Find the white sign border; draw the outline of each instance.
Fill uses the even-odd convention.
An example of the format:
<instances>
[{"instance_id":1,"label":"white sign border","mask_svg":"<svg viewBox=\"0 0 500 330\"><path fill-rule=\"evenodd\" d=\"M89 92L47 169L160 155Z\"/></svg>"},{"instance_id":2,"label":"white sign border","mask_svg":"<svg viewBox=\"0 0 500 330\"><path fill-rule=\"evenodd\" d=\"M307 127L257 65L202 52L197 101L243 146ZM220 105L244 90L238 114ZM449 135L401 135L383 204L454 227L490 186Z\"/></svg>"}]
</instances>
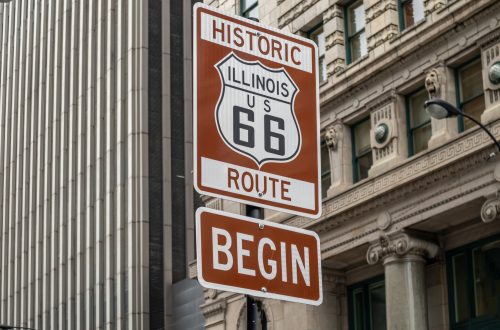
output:
<instances>
[{"instance_id":1,"label":"white sign border","mask_svg":"<svg viewBox=\"0 0 500 330\"><path fill-rule=\"evenodd\" d=\"M217 210L204 207L199 207L196 212L196 227L197 261L197 278L199 282L203 287L207 288L238 293L264 298L275 299L318 306L322 303L323 299L322 273L320 239L316 232L295 227L244 216L239 215ZM319 280L318 284L319 294L319 300L313 300L266 292L266 293L259 290L254 290L231 286L208 282L203 278L201 236L201 215L205 212L238 219L244 221L282 229L289 231L297 232L305 235L312 236L316 239L317 243L318 267L318 274Z\"/></svg>"},{"instance_id":2,"label":"white sign border","mask_svg":"<svg viewBox=\"0 0 500 330\"><path fill-rule=\"evenodd\" d=\"M203 8L253 25L296 39L306 42L314 48L315 54L319 54L317 46L312 40L259 23L241 16L229 14L219 9L212 7L198 1L193 7L193 70L192 74L193 84L193 184L195 189L200 193L209 196L228 200L283 212L306 217L306 218L317 219L321 216L322 212L321 179L321 160L320 129L320 115L319 92L319 70L318 61L317 57L315 62L316 74L315 80L316 90L316 122L317 130L316 134L317 144L317 196L318 210L316 214L297 211L285 207L281 207L257 202L241 198L215 193L201 189L198 185L198 160L197 143L198 139L197 135L198 121L197 114L198 108L197 91L198 93L197 78L197 52L198 48L197 41L197 31L198 25L197 18L199 9Z\"/></svg>"}]
</instances>

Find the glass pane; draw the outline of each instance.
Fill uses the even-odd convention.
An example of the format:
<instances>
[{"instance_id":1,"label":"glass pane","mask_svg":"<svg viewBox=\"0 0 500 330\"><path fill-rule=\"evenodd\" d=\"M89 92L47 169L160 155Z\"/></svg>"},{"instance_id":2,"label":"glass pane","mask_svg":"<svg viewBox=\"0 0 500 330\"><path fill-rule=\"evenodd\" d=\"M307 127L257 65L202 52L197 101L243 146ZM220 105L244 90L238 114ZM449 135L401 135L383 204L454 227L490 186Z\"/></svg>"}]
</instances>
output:
<instances>
[{"instance_id":1,"label":"glass pane","mask_svg":"<svg viewBox=\"0 0 500 330\"><path fill-rule=\"evenodd\" d=\"M322 198L326 197L327 193L327 191L331 185L331 180L330 173L326 173L328 174L322 176L322 182L321 180L322 188Z\"/></svg>"},{"instance_id":2,"label":"glass pane","mask_svg":"<svg viewBox=\"0 0 500 330\"><path fill-rule=\"evenodd\" d=\"M387 330L386 321L386 307L385 290L385 286L383 282L371 285L369 289L370 296L371 330Z\"/></svg>"},{"instance_id":3,"label":"glass pane","mask_svg":"<svg viewBox=\"0 0 500 330\"><path fill-rule=\"evenodd\" d=\"M365 14L364 10L363 1L361 0L356 2L348 7L348 37L365 28Z\"/></svg>"},{"instance_id":4,"label":"glass pane","mask_svg":"<svg viewBox=\"0 0 500 330\"><path fill-rule=\"evenodd\" d=\"M323 31L323 27L322 26L314 30L310 35L310 39L314 41L318 47L318 54L320 57L325 54L325 35Z\"/></svg>"},{"instance_id":5,"label":"glass pane","mask_svg":"<svg viewBox=\"0 0 500 330\"><path fill-rule=\"evenodd\" d=\"M350 39L351 49L351 62L353 62L367 54L367 44L366 35L364 31L363 32L355 36Z\"/></svg>"},{"instance_id":6,"label":"glass pane","mask_svg":"<svg viewBox=\"0 0 500 330\"><path fill-rule=\"evenodd\" d=\"M370 136L370 120L366 120L354 126L355 132L355 155L358 156L362 154L371 149Z\"/></svg>"},{"instance_id":7,"label":"glass pane","mask_svg":"<svg viewBox=\"0 0 500 330\"><path fill-rule=\"evenodd\" d=\"M428 142L431 136L432 132L431 124L429 121L429 123L414 130L413 131L413 153L416 154L428 148Z\"/></svg>"},{"instance_id":8,"label":"glass pane","mask_svg":"<svg viewBox=\"0 0 500 330\"><path fill-rule=\"evenodd\" d=\"M478 60L474 62L459 70L460 90L460 99L461 103L466 102L479 95L483 95L482 71L481 66L481 62L482 61Z\"/></svg>"},{"instance_id":9,"label":"glass pane","mask_svg":"<svg viewBox=\"0 0 500 330\"><path fill-rule=\"evenodd\" d=\"M323 56L319 58L319 64L318 62L319 68L319 79L321 83L327 79L326 62L324 56Z\"/></svg>"},{"instance_id":10,"label":"glass pane","mask_svg":"<svg viewBox=\"0 0 500 330\"><path fill-rule=\"evenodd\" d=\"M482 114L485 108L485 104L484 95L480 95L468 102L462 105L462 110L466 113L471 116L475 119L479 121L480 121L481 114ZM464 129L467 129L472 127L476 127L478 126L474 122L469 119L464 117Z\"/></svg>"},{"instance_id":11,"label":"glass pane","mask_svg":"<svg viewBox=\"0 0 500 330\"><path fill-rule=\"evenodd\" d=\"M358 180L361 180L368 177L368 171L371 167L373 163L372 158L372 153L371 151L364 155L358 158Z\"/></svg>"},{"instance_id":12,"label":"glass pane","mask_svg":"<svg viewBox=\"0 0 500 330\"><path fill-rule=\"evenodd\" d=\"M244 17L253 18L259 18L258 6L256 6L254 7L243 14Z\"/></svg>"},{"instance_id":13,"label":"glass pane","mask_svg":"<svg viewBox=\"0 0 500 330\"><path fill-rule=\"evenodd\" d=\"M362 289L359 289L353 292L354 308L354 329L356 330L360 330L364 329L364 311L363 313L364 307L364 300L363 293Z\"/></svg>"},{"instance_id":14,"label":"glass pane","mask_svg":"<svg viewBox=\"0 0 500 330\"><path fill-rule=\"evenodd\" d=\"M464 253L457 255L453 256L452 260L453 272L453 284L455 303L455 322L460 322L468 320L470 318L469 309L469 297L467 285L467 271L466 258Z\"/></svg>"},{"instance_id":15,"label":"glass pane","mask_svg":"<svg viewBox=\"0 0 500 330\"><path fill-rule=\"evenodd\" d=\"M321 172L322 174L331 172L330 171L330 163L328 147L327 148L326 144L322 144L321 149Z\"/></svg>"},{"instance_id":16,"label":"glass pane","mask_svg":"<svg viewBox=\"0 0 500 330\"><path fill-rule=\"evenodd\" d=\"M500 306L500 245L498 241L473 250L474 280L476 317L483 316L487 316L499 318Z\"/></svg>"},{"instance_id":17,"label":"glass pane","mask_svg":"<svg viewBox=\"0 0 500 330\"><path fill-rule=\"evenodd\" d=\"M257 4L258 0L241 0L240 5L241 3L241 12L243 12L252 6L252 5Z\"/></svg>"},{"instance_id":18,"label":"glass pane","mask_svg":"<svg viewBox=\"0 0 500 330\"><path fill-rule=\"evenodd\" d=\"M425 110L424 105L425 101L428 100L427 90L423 89L411 95L409 101L411 117L410 119L411 123L411 128L413 128L430 121L430 117Z\"/></svg>"},{"instance_id":19,"label":"glass pane","mask_svg":"<svg viewBox=\"0 0 500 330\"><path fill-rule=\"evenodd\" d=\"M405 28L411 27L417 22L425 18L424 5L423 0L409 0L403 4L403 8L404 22Z\"/></svg>"}]
</instances>

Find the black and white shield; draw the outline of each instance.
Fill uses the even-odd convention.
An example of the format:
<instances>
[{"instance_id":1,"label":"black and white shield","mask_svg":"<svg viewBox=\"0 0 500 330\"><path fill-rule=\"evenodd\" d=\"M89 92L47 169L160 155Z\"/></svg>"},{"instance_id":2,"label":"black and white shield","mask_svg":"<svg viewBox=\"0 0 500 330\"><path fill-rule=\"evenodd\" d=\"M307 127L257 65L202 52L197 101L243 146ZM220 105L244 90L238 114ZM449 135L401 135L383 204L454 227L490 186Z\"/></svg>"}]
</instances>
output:
<instances>
[{"instance_id":1,"label":"black and white shield","mask_svg":"<svg viewBox=\"0 0 500 330\"><path fill-rule=\"evenodd\" d=\"M294 101L298 88L287 73L284 68L274 69L265 66L258 61L250 62L238 58L233 52L216 64L222 83L222 90L218 102L215 116L219 133L226 144L236 151L254 160L259 167L268 162L286 162L292 160L299 152L301 145L301 135L299 126L293 109Z\"/></svg>"}]
</instances>

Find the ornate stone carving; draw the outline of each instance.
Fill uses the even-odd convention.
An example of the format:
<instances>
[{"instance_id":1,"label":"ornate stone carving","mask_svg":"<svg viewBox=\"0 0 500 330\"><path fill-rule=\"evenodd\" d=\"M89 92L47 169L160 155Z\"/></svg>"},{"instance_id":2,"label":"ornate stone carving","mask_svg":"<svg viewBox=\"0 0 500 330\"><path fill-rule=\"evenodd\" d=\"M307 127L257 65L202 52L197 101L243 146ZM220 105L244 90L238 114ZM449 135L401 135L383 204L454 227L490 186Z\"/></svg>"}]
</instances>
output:
<instances>
[{"instance_id":1,"label":"ornate stone carving","mask_svg":"<svg viewBox=\"0 0 500 330\"><path fill-rule=\"evenodd\" d=\"M327 73L328 77L332 76L332 75L336 74L345 70L345 59L341 58L338 58L333 61L327 64Z\"/></svg>"},{"instance_id":2,"label":"ornate stone carving","mask_svg":"<svg viewBox=\"0 0 500 330\"><path fill-rule=\"evenodd\" d=\"M343 128L342 124L337 123L337 124L330 125L330 126L326 128L325 133L325 141L327 146L330 150L337 151L338 141L342 138Z\"/></svg>"},{"instance_id":3,"label":"ornate stone carving","mask_svg":"<svg viewBox=\"0 0 500 330\"><path fill-rule=\"evenodd\" d=\"M323 23L325 23L335 18L343 18L343 11L342 7L336 4L334 5L329 7L323 14Z\"/></svg>"},{"instance_id":4,"label":"ornate stone carving","mask_svg":"<svg viewBox=\"0 0 500 330\"><path fill-rule=\"evenodd\" d=\"M386 27L379 31L374 34L368 38L368 51L372 50L378 46L396 37L399 33L399 29L397 25L393 24L390 24L386 26Z\"/></svg>"},{"instance_id":5,"label":"ornate stone carving","mask_svg":"<svg viewBox=\"0 0 500 330\"><path fill-rule=\"evenodd\" d=\"M202 312L205 318L206 319L207 319L220 314L224 314L226 309L227 305L225 300L222 300L215 303L210 304L202 306Z\"/></svg>"},{"instance_id":6,"label":"ornate stone carving","mask_svg":"<svg viewBox=\"0 0 500 330\"><path fill-rule=\"evenodd\" d=\"M432 258L436 256L438 251L438 246L431 242L412 236L404 232L401 232L390 235L392 236L382 235L380 236L379 241L369 247L366 257L369 264L373 265L388 257L401 257L410 254L425 257Z\"/></svg>"},{"instance_id":7,"label":"ornate stone carving","mask_svg":"<svg viewBox=\"0 0 500 330\"><path fill-rule=\"evenodd\" d=\"M430 98L437 97L440 95L440 77L438 69L434 68L427 73L425 80L425 87L427 91L429 94Z\"/></svg>"},{"instance_id":8,"label":"ornate stone carving","mask_svg":"<svg viewBox=\"0 0 500 330\"><path fill-rule=\"evenodd\" d=\"M397 11L397 0L381 0L374 2L373 6L367 8L366 11L366 23L368 23L383 14L389 10L392 10Z\"/></svg>"},{"instance_id":9,"label":"ornate stone carving","mask_svg":"<svg viewBox=\"0 0 500 330\"><path fill-rule=\"evenodd\" d=\"M481 218L483 222L488 223L500 218L500 200L496 195L495 197L488 199L483 205L481 209Z\"/></svg>"},{"instance_id":10,"label":"ornate stone carving","mask_svg":"<svg viewBox=\"0 0 500 330\"><path fill-rule=\"evenodd\" d=\"M325 42L325 49L328 50L337 45L339 45L343 46L344 44L344 34L342 31L336 30L338 31L335 31L331 34L326 37Z\"/></svg>"},{"instance_id":11,"label":"ornate stone carving","mask_svg":"<svg viewBox=\"0 0 500 330\"><path fill-rule=\"evenodd\" d=\"M377 225L380 230L385 230L389 228L391 224L392 220L391 214L387 212L382 212L377 218Z\"/></svg>"}]
</instances>

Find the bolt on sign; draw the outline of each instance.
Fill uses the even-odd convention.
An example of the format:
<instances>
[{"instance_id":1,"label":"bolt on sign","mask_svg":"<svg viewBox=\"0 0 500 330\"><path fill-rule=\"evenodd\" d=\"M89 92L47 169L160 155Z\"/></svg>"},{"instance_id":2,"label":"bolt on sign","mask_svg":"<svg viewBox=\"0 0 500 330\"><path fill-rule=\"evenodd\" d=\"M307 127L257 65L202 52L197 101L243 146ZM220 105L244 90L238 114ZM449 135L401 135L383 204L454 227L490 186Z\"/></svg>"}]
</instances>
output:
<instances>
[{"instance_id":1,"label":"bolt on sign","mask_svg":"<svg viewBox=\"0 0 500 330\"><path fill-rule=\"evenodd\" d=\"M205 208L199 208L196 213L197 263L198 279L204 287L246 294L259 297L270 298L315 305L322 304L322 289L321 260L319 238L315 232L256 219Z\"/></svg>"},{"instance_id":2,"label":"bolt on sign","mask_svg":"<svg viewBox=\"0 0 500 330\"><path fill-rule=\"evenodd\" d=\"M232 16L199 3L194 6L194 163L195 187L200 193L314 218L321 215L320 184L318 75L317 50L313 41L268 27L242 17Z\"/></svg>"}]
</instances>

